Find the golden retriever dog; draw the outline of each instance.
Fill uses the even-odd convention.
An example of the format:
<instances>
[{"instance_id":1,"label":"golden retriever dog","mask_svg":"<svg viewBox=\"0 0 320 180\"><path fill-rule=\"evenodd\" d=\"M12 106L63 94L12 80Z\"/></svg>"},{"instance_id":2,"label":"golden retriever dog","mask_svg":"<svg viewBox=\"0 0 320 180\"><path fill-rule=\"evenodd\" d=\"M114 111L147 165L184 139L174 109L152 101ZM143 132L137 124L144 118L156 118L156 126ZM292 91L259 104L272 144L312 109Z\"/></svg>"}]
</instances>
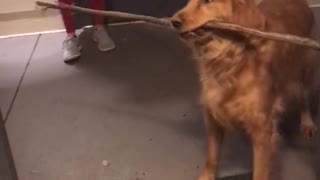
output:
<instances>
[{"instance_id":1,"label":"golden retriever dog","mask_svg":"<svg viewBox=\"0 0 320 180\"><path fill-rule=\"evenodd\" d=\"M313 84L315 51L304 47L283 42L264 39L254 36L223 30L210 30L200 27L211 20L237 24L246 27L268 32L273 32L296 35L306 37L315 38L314 27L315 23L312 11L305 0L265 0L257 5L254 0L189 0L186 6L177 12L171 19L175 28L181 33L183 39L190 44L194 54L199 74L201 85L201 102L203 110L207 139L207 160L198 180L215 180L220 149L226 130L241 129L248 137L253 146L253 180L271 180L272 165L280 137L277 123L283 114L295 111L300 115L300 127L302 135L308 137L312 135L316 129L310 114L310 95Z\"/></svg>"}]
</instances>

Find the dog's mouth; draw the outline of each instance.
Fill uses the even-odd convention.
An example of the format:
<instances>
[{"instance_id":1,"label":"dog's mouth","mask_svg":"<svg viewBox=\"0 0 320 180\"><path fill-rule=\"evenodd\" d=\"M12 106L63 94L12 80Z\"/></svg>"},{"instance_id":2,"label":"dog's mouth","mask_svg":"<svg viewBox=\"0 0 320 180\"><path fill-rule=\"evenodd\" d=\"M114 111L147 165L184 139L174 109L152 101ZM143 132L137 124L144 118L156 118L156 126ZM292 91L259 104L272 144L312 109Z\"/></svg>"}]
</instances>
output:
<instances>
[{"instance_id":1,"label":"dog's mouth","mask_svg":"<svg viewBox=\"0 0 320 180\"><path fill-rule=\"evenodd\" d=\"M193 39L197 38L202 37L208 34L208 31L206 29L202 28L196 28L198 29L193 29L195 30L180 33L180 34L182 38L187 40L192 39Z\"/></svg>"},{"instance_id":2,"label":"dog's mouth","mask_svg":"<svg viewBox=\"0 0 320 180\"><path fill-rule=\"evenodd\" d=\"M185 32L180 34L182 38L188 40L189 39L193 39L199 37L199 35L193 31L187 31L189 32Z\"/></svg>"}]
</instances>

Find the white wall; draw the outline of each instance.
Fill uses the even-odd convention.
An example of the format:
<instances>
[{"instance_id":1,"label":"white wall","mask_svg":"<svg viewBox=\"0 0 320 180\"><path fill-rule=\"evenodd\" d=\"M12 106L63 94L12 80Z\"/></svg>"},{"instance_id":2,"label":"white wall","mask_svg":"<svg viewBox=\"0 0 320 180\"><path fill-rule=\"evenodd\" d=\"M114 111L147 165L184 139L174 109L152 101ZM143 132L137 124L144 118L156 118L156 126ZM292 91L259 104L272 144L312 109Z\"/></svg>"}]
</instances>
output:
<instances>
[{"instance_id":1,"label":"white wall","mask_svg":"<svg viewBox=\"0 0 320 180\"><path fill-rule=\"evenodd\" d=\"M14 13L24 11L32 11L36 9L36 7L35 2L38 0L1 0L0 13L0 14L7 13ZM54 2L57 0L42 0L40 1L49 2Z\"/></svg>"},{"instance_id":2,"label":"white wall","mask_svg":"<svg viewBox=\"0 0 320 180\"><path fill-rule=\"evenodd\" d=\"M35 2L38 0L1 0L0 11L0 36L29 33L47 31L63 29L63 25L59 11L55 10L48 10L48 12L44 13L38 8L36 8ZM47 2L55 2L55 0L41 0Z\"/></svg>"}]
</instances>

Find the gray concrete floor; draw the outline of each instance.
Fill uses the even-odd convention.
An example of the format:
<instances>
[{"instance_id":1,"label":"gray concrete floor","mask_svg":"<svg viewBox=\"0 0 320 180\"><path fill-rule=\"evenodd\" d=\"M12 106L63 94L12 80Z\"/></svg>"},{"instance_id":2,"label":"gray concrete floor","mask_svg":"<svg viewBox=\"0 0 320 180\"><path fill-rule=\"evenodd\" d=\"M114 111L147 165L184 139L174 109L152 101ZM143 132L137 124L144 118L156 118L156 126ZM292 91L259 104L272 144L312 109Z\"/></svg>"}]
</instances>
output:
<instances>
[{"instance_id":1,"label":"gray concrete floor","mask_svg":"<svg viewBox=\"0 0 320 180\"><path fill-rule=\"evenodd\" d=\"M62 62L61 45L65 37L65 33L56 33L4 39L0 39L0 105L6 120L6 124L20 180L135 180L139 178L145 180L191 180L197 175L204 160L205 146L201 114L198 107L197 92L197 77L193 69L193 65L187 50L174 34L166 30L143 24L116 26L110 28L111 37L115 40L117 48L108 54L99 52L92 41L90 29L81 34L81 41L84 46L83 55L77 63L68 66ZM251 168L251 153L249 144L237 135L230 135L225 143L220 170L220 176L232 175L249 172ZM311 160L315 158L308 148L293 148L285 147L282 156L283 173L287 180L315 180L316 176ZM105 167L101 164L103 160L107 160L111 166Z\"/></svg>"}]
</instances>

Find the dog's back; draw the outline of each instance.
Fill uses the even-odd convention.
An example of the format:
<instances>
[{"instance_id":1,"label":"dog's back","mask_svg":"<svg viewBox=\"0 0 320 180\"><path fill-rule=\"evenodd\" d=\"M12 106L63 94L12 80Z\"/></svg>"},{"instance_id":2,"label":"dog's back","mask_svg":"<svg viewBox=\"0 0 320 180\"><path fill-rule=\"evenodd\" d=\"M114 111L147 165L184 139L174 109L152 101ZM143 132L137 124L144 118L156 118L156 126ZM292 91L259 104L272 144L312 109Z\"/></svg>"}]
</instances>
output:
<instances>
[{"instance_id":1,"label":"dog's back","mask_svg":"<svg viewBox=\"0 0 320 180\"><path fill-rule=\"evenodd\" d=\"M273 25L266 28L267 32L268 31L291 34L302 36L308 36L312 29L314 25L314 19L313 14L306 1L307 0L264 0L257 6L268 19Z\"/></svg>"},{"instance_id":2,"label":"dog's back","mask_svg":"<svg viewBox=\"0 0 320 180\"><path fill-rule=\"evenodd\" d=\"M283 105L279 118L284 122L282 128L288 132L295 129L295 126L293 122L300 121L302 122L302 127L304 122L310 122L311 118L310 111L314 111L318 103L317 97L318 97L317 87L314 87L314 66L316 58L316 51L308 48L279 42L270 42L274 44L273 49L268 53L273 53L273 59L270 69L273 75L273 80L274 86L278 87L277 91L282 91L281 96ZM309 37L313 39L317 39L314 17L311 9L305 0L265 0L257 6L267 19L265 30L266 31L297 35L304 37ZM298 113L307 114L307 116L301 115L300 117Z\"/></svg>"},{"instance_id":3,"label":"dog's back","mask_svg":"<svg viewBox=\"0 0 320 180\"><path fill-rule=\"evenodd\" d=\"M274 80L278 80L277 87L283 86L288 90L283 93L291 93L293 83L300 83L296 86L304 85L304 88L309 88L312 84L313 71L312 68L316 55L314 50L300 46L281 42L270 41L271 45L268 47L272 47L269 52L271 61L271 71L274 72ZM265 31L296 35L304 37L316 38L315 23L313 13L305 0L264 0L257 6L266 19L264 30Z\"/></svg>"}]
</instances>

